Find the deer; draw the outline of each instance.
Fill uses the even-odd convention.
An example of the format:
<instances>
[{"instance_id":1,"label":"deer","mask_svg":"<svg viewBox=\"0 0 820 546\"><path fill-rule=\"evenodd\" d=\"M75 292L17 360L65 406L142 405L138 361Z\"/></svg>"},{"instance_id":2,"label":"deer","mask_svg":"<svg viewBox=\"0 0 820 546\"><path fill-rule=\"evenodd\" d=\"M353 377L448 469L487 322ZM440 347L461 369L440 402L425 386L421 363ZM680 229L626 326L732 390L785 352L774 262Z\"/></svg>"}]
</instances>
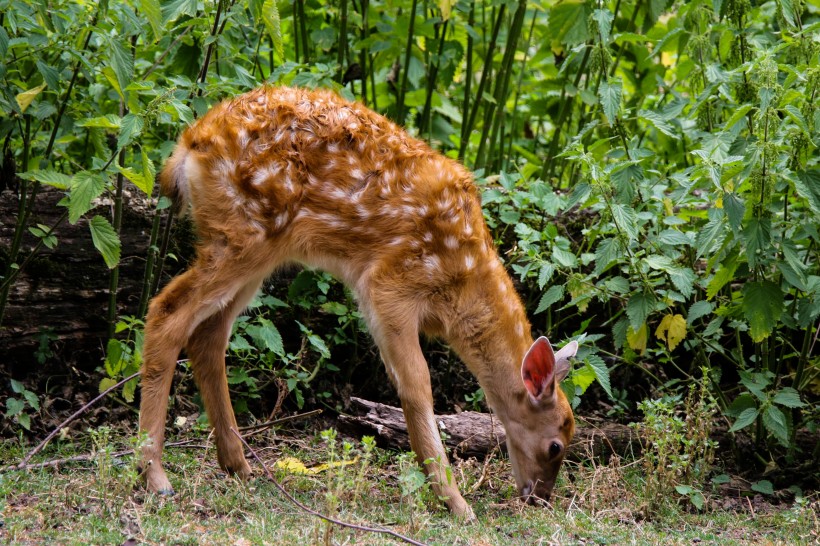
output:
<instances>
[{"instance_id":1,"label":"deer","mask_svg":"<svg viewBox=\"0 0 820 546\"><path fill-rule=\"evenodd\" d=\"M161 193L171 199L179 214L191 214L198 238L195 260L186 271L172 279L150 302L144 333L139 429L149 437L140 454L140 468L149 493L174 494L161 462L170 389L178 356L185 349L215 437L218 465L229 474L245 480L252 474L240 440L228 390L225 356L232 324L272 273L286 265L297 264L326 271L350 288L401 402L414 454L427 474L434 490L454 515L470 520L476 517L455 482L434 415L430 372L420 345L421 335L441 339L454 350L482 386L488 403L506 429L507 448L518 493L529 502L549 499L575 428L573 410L560 386L579 347L575 340L555 352L546 337L533 338L524 307L502 263L484 219L478 190L470 171L360 103L347 101L333 91L265 86L217 104L183 132L159 176Z\"/></svg>"}]
</instances>

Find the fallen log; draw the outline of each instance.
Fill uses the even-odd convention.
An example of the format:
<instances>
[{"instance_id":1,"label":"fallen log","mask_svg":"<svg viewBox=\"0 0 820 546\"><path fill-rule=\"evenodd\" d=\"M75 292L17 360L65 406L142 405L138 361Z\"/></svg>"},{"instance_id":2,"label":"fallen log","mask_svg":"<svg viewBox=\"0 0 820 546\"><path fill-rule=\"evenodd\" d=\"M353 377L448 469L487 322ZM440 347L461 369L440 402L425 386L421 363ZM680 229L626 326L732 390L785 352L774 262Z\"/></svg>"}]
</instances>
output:
<instances>
[{"instance_id":1,"label":"fallen log","mask_svg":"<svg viewBox=\"0 0 820 546\"><path fill-rule=\"evenodd\" d=\"M436 416L436 420L448 448L460 458L475 457L481 459L498 447L505 451L506 432L499 419L494 414L466 411L461 413ZM351 413L339 415L340 426L358 434L369 434L375 436L382 446L406 450L411 448L402 409L353 397ZM613 452L619 455L640 454L640 445L636 431L625 425L610 423L599 426L589 422L578 420L575 437L569 448L568 455L569 459L587 458L591 456L606 460Z\"/></svg>"}]
</instances>

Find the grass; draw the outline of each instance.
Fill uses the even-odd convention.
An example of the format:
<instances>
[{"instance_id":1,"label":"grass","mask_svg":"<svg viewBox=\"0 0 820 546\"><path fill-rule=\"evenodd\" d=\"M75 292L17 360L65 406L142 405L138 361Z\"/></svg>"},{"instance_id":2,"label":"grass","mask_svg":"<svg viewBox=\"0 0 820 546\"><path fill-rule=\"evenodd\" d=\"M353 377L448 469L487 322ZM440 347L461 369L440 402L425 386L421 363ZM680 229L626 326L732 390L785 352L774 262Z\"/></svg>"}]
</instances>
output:
<instances>
[{"instance_id":1,"label":"grass","mask_svg":"<svg viewBox=\"0 0 820 546\"><path fill-rule=\"evenodd\" d=\"M456 462L455 472L478 517L478 522L467 526L451 518L425 485L402 496L401 478L410 472L397 453L374 448L368 457L358 440L350 440L346 451L341 435L332 447L318 435L298 434L254 439L255 450L289 491L302 502L321 512L332 510L336 518L362 525L384 527L429 544L491 545L504 544L810 544L820 540L820 503L816 496L776 505L756 499L729 503L715 495L709 511L698 513L672 499L649 518L643 508L641 466L614 458L607 466L588 461L566 465L552 508L525 506L516 499L506 458L493 458L486 464L473 460ZM49 446L39 461L70 456L85 448L94 453L93 460L25 471L7 471L0 474L0 544L274 544L400 544L395 538L334 527L297 509L269 482L255 462L255 478L246 484L227 477L216 467L214 447L203 436L190 445L166 449L166 467L178 492L173 498L148 495L135 481L133 456L114 457L110 454L132 443L127 432L97 431L84 442ZM275 468L275 460L293 456L310 468L332 460L352 462L313 474L298 474ZM10 440L0 444L0 460L5 464L20 460L27 450Z\"/></svg>"}]
</instances>

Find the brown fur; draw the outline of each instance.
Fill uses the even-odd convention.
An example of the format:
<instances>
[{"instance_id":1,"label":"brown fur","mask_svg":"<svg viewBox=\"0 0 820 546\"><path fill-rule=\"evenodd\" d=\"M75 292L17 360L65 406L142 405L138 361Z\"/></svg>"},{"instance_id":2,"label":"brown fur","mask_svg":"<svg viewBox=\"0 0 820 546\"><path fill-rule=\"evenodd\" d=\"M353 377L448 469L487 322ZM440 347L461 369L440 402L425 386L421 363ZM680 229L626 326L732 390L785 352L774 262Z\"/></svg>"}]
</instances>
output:
<instances>
[{"instance_id":1,"label":"brown fur","mask_svg":"<svg viewBox=\"0 0 820 546\"><path fill-rule=\"evenodd\" d=\"M453 482L445 479L448 463L434 419L429 370L418 343L420 333L442 337L455 349L484 388L489 402L507 428L513 468L521 494L548 497L574 428L572 410L557 384L566 372L567 358L555 358L548 343L534 352L543 356L534 377L545 379L537 392L522 381L522 367L536 365L524 359L533 343L524 309L496 253L482 214L478 193L468 171L362 105L345 101L331 92L264 87L218 105L182 134L160 177L162 192L181 206L188 202L200 239L196 263L174 280L152 301L146 322L140 427L154 442L142 451L147 483L151 491L172 490L160 463L168 395L176 357L186 347L216 438L221 467L246 478L251 473L239 442L229 430L237 425L231 408L225 376L224 352L232 323L270 272L287 263L300 263L327 270L351 287L402 401L414 451L434 478L434 489L455 513L469 518L472 513ZM560 444L560 453L550 452L552 443Z\"/></svg>"}]
</instances>

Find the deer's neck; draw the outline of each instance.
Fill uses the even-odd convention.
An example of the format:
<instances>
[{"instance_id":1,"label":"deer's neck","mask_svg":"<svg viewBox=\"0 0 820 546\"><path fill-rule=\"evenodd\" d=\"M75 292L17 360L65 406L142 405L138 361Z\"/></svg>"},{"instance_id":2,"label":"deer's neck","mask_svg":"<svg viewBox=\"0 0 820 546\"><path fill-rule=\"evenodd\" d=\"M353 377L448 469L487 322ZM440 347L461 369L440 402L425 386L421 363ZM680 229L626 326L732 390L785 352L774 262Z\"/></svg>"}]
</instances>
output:
<instances>
[{"instance_id":1,"label":"deer's neck","mask_svg":"<svg viewBox=\"0 0 820 546\"><path fill-rule=\"evenodd\" d=\"M530 326L522 303L509 277L494 252L485 262L486 266L478 270L462 288L454 302L454 312L446 319L444 336L479 381L490 404L503 420L510 409L527 395L521 376L521 364L527 351L533 343Z\"/></svg>"}]
</instances>

